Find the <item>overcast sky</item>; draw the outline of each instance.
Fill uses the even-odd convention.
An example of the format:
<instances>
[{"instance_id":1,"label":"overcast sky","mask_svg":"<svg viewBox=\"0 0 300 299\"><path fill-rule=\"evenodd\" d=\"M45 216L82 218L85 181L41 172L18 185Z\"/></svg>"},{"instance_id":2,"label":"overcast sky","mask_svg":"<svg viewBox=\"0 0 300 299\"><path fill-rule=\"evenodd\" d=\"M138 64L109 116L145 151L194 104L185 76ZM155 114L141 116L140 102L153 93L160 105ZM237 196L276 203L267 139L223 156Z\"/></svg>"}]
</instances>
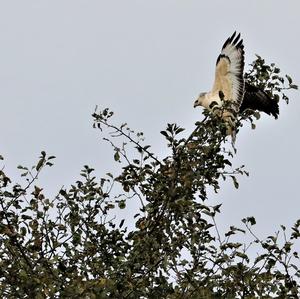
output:
<instances>
[{"instance_id":1,"label":"overcast sky","mask_svg":"<svg viewBox=\"0 0 300 299\"><path fill-rule=\"evenodd\" d=\"M275 62L283 72L291 75L300 84L299 71L300 1L253 0L249 1L150 0L105 1L97 0L8 1L0 0L0 127L1 133L0 152L5 158L5 170L14 177L17 173L16 166L20 164L33 165L42 149L57 156L55 167L46 171L41 177L43 184L50 194L63 185L67 186L77 179L83 164L89 164L96 168L98 177L115 168L109 146L101 141L99 132L92 129L91 114L96 106L109 107L115 112L117 123L127 122L132 128L145 133L147 143L152 144L156 152L162 156L166 153L165 143L159 132L169 123L176 122L187 129L187 133L193 130L194 124L201 116L201 109L193 109L193 103L199 92L209 90L213 82L215 62L224 41L236 30L241 33L244 40L247 65L255 58L254 53L260 54L269 62ZM299 126L300 96L298 91L289 92L290 105L280 104L280 118L275 121L272 117L264 116L258 121L256 131L244 126L237 138L238 155L234 158L235 165L245 164L251 177L240 179L240 187L237 191L227 182L220 193L212 196L211 203L223 203L223 212L218 221L223 228L236 224L244 217L254 215L258 221L257 230L261 236L271 234L282 224L289 226L300 217L299 188L300 154Z\"/></svg>"}]
</instances>

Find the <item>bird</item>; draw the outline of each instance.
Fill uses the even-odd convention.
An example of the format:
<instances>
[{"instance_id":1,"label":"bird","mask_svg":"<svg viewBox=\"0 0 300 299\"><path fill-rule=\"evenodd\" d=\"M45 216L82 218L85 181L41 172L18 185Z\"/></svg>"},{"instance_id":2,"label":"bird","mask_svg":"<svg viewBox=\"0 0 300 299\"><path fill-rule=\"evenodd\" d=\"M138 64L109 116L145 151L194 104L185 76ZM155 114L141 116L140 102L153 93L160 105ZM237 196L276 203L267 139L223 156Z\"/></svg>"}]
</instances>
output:
<instances>
[{"instance_id":1,"label":"bird","mask_svg":"<svg viewBox=\"0 0 300 299\"><path fill-rule=\"evenodd\" d=\"M222 112L221 116L227 125L227 135L232 134L236 115L241 113L247 109L249 109L261 111L273 116L277 119L279 114L279 109L278 102L270 97L265 91L247 82L244 77L244 56L245 56L243 40L240 33L238 35L235 31L225 42L218 57L216 62L215 77L214 83L211 91L201 93L195 102L193 107L201 106L213 111L215 107L222 107L225 100L231 104L231 109Z\"/></svg>"},{"instance_id":2,"label":"bird","mask_svg":"<svg viewBox=\"0 0 300 299\"><path fill-rule=\"evenodd\" d=\"M246 110L247 109L257 110L273 116L276 120L278 118L279 112L279 106L277 100L271 98L266 92L262 90L257 87L245 82L245 91L244 95L243 100L240 107L240 113Z\"/></svg>"}]
</instances>

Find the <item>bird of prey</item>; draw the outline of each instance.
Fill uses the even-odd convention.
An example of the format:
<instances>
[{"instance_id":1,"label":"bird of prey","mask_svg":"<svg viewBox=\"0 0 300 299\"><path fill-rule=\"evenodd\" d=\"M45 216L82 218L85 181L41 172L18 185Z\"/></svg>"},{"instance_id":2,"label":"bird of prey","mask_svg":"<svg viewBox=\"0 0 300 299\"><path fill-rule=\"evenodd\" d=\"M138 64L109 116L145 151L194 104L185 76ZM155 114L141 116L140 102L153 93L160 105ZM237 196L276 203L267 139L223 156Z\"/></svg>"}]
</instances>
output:
<instances>
[{"instance_id":1,"label":"bird of prey","mask_svg":"<svg viewBox=\"0 0 300 299\"><path fill-rule=\"evenodd\" d=\"M223 100L228 101L232 104L232 108L236 113L240 113L249 108L249 109L262 111L277 118L279 113L279 109L277 101L269 97L266 92L255 87L246 82L244 78L244 46L240 34L236 35L235 31L232 36L227 39L223 46L220 54L217 59L215 74L215 79L212 90L209 92L201 93L195 102L193 107L202 106L208 109L212 110L212 103L215 102L218 107L222 107L223 103ZM234 118L233 114L227 111L221 115L225 122L234 123Z\"/></svg>"}]
</instances>

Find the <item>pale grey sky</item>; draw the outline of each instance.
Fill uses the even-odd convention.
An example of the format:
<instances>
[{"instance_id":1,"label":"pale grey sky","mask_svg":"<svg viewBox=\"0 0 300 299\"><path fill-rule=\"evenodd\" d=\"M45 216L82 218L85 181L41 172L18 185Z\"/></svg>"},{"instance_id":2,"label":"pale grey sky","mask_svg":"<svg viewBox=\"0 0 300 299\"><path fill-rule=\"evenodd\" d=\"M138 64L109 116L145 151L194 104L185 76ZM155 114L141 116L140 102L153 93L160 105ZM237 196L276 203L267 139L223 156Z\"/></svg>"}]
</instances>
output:
<instances>
[{"instance_id":1,"label":"pale grey sky","mask_svg":"<svg viewBox=\"0 0 300 299\"><path fill-rule=\"evenodd\" d=\"M33 165L42 149L57 156L55 167L42 174L42 183L51 194L63 184L67 186L75 180L84 164L89 164L95 167L99 176L115 168L109 146L101 141L99 133L91 128L92 123L91 114L96 106L109 107L114 111L118 122L127 122L134 129L145 132L147 142L162 156L167 152L160 131L169 123L175 122L191 131L195 123L201 116L201 110L192 108L198 92L210 89L213 80L215 60L225 39L236 30L243 34L247 65L255 58L253 54L258 53L269 62L275 62L299 84L300 80L299 70L300 1L255 0L243 1L153 0L149 1L117 0L106 1L96 0L8 1L0 0L0 128L1 132L0 153L6 158L5 169L15 178L17 164ZM300 154L299 126L300 96L297 91L290 93L291 105L280 104L280 116L277 121L265 115L258 121L256 131L244 126L237 139L238 155L233 159L236 165L245 164L250 173L250 177L240 179L240 188L236 191L230 183L225 183L221 193L212 196L211 203L223 202L223 212L218 221L223 228L237 223L245 216L255 216L258 222L257 229L262 236L273 233L281 224L290 225L300 218L299 188Z\"/></svg>"}]
</instances>

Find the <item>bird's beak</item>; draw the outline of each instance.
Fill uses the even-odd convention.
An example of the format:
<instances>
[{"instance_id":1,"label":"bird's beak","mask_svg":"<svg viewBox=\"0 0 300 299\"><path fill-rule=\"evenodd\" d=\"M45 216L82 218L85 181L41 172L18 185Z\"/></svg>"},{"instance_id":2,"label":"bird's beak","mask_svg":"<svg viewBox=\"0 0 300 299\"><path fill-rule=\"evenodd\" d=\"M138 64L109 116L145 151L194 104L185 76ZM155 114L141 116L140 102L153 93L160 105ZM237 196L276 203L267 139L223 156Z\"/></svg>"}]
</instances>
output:
<instances>
[{"instance_id":1,"label":"bird's beak","mask_svg":"<svg viewBox=\"0 0 300 299\"><path fill-rule=\"evenodd\" d=\"M198 105L198 101L197 99L194 103L194 108L198 106L199 104Z\"/></svg>"}]
</instances>

